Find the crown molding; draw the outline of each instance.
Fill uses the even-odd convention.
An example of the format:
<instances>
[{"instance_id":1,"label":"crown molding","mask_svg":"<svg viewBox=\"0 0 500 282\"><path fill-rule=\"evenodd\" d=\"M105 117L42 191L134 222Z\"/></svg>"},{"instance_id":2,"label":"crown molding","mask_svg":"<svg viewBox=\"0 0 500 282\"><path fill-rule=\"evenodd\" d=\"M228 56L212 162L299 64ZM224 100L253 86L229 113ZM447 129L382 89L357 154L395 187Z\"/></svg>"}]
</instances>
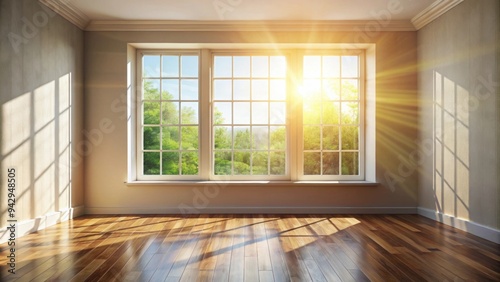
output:
<instances>
[{"instance_id":1,"label":"crown molding","mask_svg":"<svg viewBox=\"0 0 500 282\"><path fill-rule=\"evenodd\" d=\"M102 20L91 21L88 16L73 5L70 0L40 0L38 1L48 7L81 29L91 31L364 31L368 32L381 31L414 31L422 28L463 1L464 0L437 0L409 21L403 20L394 20L387 23L380 23L374 20L330 21L179 21L157 20L123 20L101 21Z\"/></svg>"},{"instance_id":2,"label":"crown molding","mask_svg":"<svg viewBox=\"0 0 500 282\"><path fill-rule=\"evenodd\" d=\"M162 20L154 21L149 20L147 21L91 21L86 28L87 31L364 31L368 32L385 31L415 31L414 27L410 21L392 21L388 24L382 24L374 20L366 21L160 21Z\"/></svg>"},{"instance_id":3,"label":"crown molding","mask_svg":"<svg viewBox=\"0 0 500 282\"><path fill-rule=\"evenodd\" d=\"M422 28L451 9L462 2L464 0L437 0L422 11L414 17L411 20L416 30L418 30Z\"/></svg>"},{"instance_id":4,"label":"crown molding","mask_svg":"<svg viewBox=\"0 0 500 282\"><path fill-rule=\"evenodd\" d=\"M39 2L46 6L61 16L81 29L84 30L90 21L86 14L85 14L74 6L71 2L71 0L39 0Z\"/></svg>"}]
</instances>

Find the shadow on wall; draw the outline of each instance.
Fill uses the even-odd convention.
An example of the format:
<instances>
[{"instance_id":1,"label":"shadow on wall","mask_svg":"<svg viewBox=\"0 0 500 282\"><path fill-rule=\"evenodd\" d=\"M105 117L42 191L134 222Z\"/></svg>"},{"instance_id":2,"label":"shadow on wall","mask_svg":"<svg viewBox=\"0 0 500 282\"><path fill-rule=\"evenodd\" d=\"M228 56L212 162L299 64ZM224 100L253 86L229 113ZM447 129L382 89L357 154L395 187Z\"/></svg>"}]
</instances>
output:
<instances>
[{"instance_id":1,"label":"shadow on wall","mask_svg":"<svg viewBox=\"0 0 500 282\"><path fill-rule=\"evenodd\" d=\"M487 213L491 213L492 196L496 194L498 182L491 180L496 176L490 172L496 167L494 152L489 149L495 128L488 127L491 123L492 106L494 105L497 83L492 75L478 75L468 89L462 86L454 80L434 70L433 75L433 138L432 143L434 147L433 162L433 185L436 210L441 213L463 219L476 221Z\"/></svg>"},{"instance_id":2,"label":"shadow on wall","mask_svg":"<svg viewBox=\"0 0 500 282\"><path fill-rule=\"evenodd\" d=\"M433 134L434 154L433 165L433 184L436 209L439 213L451 215L460 218L469 219L470 206L469 195L471 193L469 184L470 174L469 147L470 149L470 125L469 121L470 103L471 100L469 91L450 79L438 72L434 71L433 76L434 83L433 96L433 102L434 106L433 113L434 117Z\"/></svg>"}]
</instances>

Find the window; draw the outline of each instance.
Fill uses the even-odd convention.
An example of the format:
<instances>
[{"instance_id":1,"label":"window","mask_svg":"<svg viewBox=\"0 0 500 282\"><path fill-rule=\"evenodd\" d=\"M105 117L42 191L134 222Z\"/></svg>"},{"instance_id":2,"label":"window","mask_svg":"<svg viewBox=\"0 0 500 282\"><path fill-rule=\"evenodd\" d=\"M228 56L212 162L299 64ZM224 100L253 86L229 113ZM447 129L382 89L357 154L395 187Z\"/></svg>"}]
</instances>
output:
<instances>
[{"instance_id":1,"label":"window","mask_svg":"<svg viewBox=\"0 0 500 282\"><path fill-rule=\"evenodd\" d=\"M364 95L363 52L309 51L286 50L280 51L213 51L205 50L180 52L160 51L138 51L138 74L141 92L137 126L137 180L360 180L364 180Z\"/></svg>"},{"instance_id":2,"label":"window","mask_svg":"<svg viewBox=\"0 0 500 282\"><path fill-rule=\"evenodd\" d=\"M199 175L199 91L199 54L149 54L145 53L142 58L141 80L142 90L140 113L139 119L140 123L139 146L139 168L138 175L143 179L162 179L165 175L172 179L183 179Z\"/></svg>"},{"instance_id":3,"label":"window","mask_svg":"<svg viewBox=\"0 0 500 282\"><path fill-rule=\"evenodd\" d=\"M213 175L234 176L242 175L265 176L283 176L287 174L286 164L287 142L286 109L286 56L266 56L262 55L254 56L237 56L215 55L213 61L213 115L212 119L213 145Z\"/></svg>"},{"instance_id":4,"label":"window","mask_svg":"<svg viewBox=\"0 0 500 282\"><path fill-rule=\"evenodd\" d=\"M362 125L360 65L359 56L345 55L341 56L323 55L305 55L303 59L303 83L300 91L303 99L302 106L302 164L303 179L324 179L320 176L333 176L337 179L352 179L360 176L362 139L360 138L362 131Z\"/></svg>"}]
</instances>

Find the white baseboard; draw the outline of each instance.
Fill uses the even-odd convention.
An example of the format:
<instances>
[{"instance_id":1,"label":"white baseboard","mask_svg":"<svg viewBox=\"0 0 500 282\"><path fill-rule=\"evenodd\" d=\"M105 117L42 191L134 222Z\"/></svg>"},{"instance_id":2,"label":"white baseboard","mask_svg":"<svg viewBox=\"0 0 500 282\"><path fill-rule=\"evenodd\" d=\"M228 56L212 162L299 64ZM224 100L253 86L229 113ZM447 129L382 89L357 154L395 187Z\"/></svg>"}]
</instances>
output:
<instances>
[{"instance_id":1,"label":"white baseboard","mask_svg":"<svg viewBox=\"0 0 500 282\"><path fill-rule=\"evenodd\" d=\"M43 216L32 219L21 221L15 223L15 238L17 239L27 234L42 230L48 227L56 224L84 214L84 210L83 206L68 209L57 212L52 212L47 214ZM6 229L10 223L8 223L7 226L1 228L0 235L0 243L4 243L8 240L11 235L11 231Z\"/></svg>"},{"instance_id":2,"label":"white baseboard","mask_svg":"<svg viewBox=\"0 0 500 282\"><path fill-rule=\"evenodd\" d=\"M70 218L74 218L85 215L85 209L83 205L81 206L77 206L72 208L73 214L72 212L72 217Z\"/></svg>"},{"instance_id":3,"label":"white baseboard","mask_svg":"<svg viewBox=\"0 0 500 282\"><path fill-rule=\"evenodd\" d=\"M212 207L198 208L187 206L180 207L159 207L155 208L111 207L113 208L105 207L85 207L85 214L167 214L416 214L417 211L415 207Z\"/></svg>"},{"instance_id":4,"label":"white baseboard","mask_svg":"<svg viewBox=\"0 0 500 282\"><path fill-rule=\"evenodd\" d=\"M500 230L499 230L470 221L458 218L448 215L432 210L424 208L418 207L418 214L431 219L451 226L488 240L498 244L500 244Z\"/></svg>"}]
</instances>

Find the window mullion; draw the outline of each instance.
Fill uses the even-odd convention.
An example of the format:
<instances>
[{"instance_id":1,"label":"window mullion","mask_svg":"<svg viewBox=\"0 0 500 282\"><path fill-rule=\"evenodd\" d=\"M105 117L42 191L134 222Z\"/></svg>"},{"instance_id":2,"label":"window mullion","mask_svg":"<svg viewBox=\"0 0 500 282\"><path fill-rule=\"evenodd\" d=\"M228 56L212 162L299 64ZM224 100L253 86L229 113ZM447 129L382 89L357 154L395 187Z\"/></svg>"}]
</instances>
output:
<instances>
[{"instance_id":1,"label":"window mullion","mask_svg":"<svg viewBox=\"0 0 500 282\"><path fill-rule=\"evenodd\" d=\"M199 82L200 90L199 94L200 112L199 119L200 133L199 137L200 139L199 143L200 147L199 151L200 157L200 167L199 172L201 179L210 179L211 171L212 154L211 149L213 137L211 127L212 114L211 111L212 102L211 83L211 59L210 50L202 48L200 56L200 75Z\"/></svg>"},{"instance_id":2,"label":"window mullion","mask_svg":"<svg viewBox=\"0 0 500 282\"><path fill-rule=\"evenodd\" d=\"M302 81L302 61L298 59L301 55L296 51L289 55L289 62L287 77L288 82L287 85L289 95L288 95L288 112L287 119L289 123L289 128L290 132L289 137L289 151L287 152L288 156L287 160L290 171L290 176L292 181L297 181L302 173L301 168L303 160L302 154L302 140L303 136L301 123L302 119L302 97L298 92L299 86L297 82Z\"/></svg>"}]
</instances>

